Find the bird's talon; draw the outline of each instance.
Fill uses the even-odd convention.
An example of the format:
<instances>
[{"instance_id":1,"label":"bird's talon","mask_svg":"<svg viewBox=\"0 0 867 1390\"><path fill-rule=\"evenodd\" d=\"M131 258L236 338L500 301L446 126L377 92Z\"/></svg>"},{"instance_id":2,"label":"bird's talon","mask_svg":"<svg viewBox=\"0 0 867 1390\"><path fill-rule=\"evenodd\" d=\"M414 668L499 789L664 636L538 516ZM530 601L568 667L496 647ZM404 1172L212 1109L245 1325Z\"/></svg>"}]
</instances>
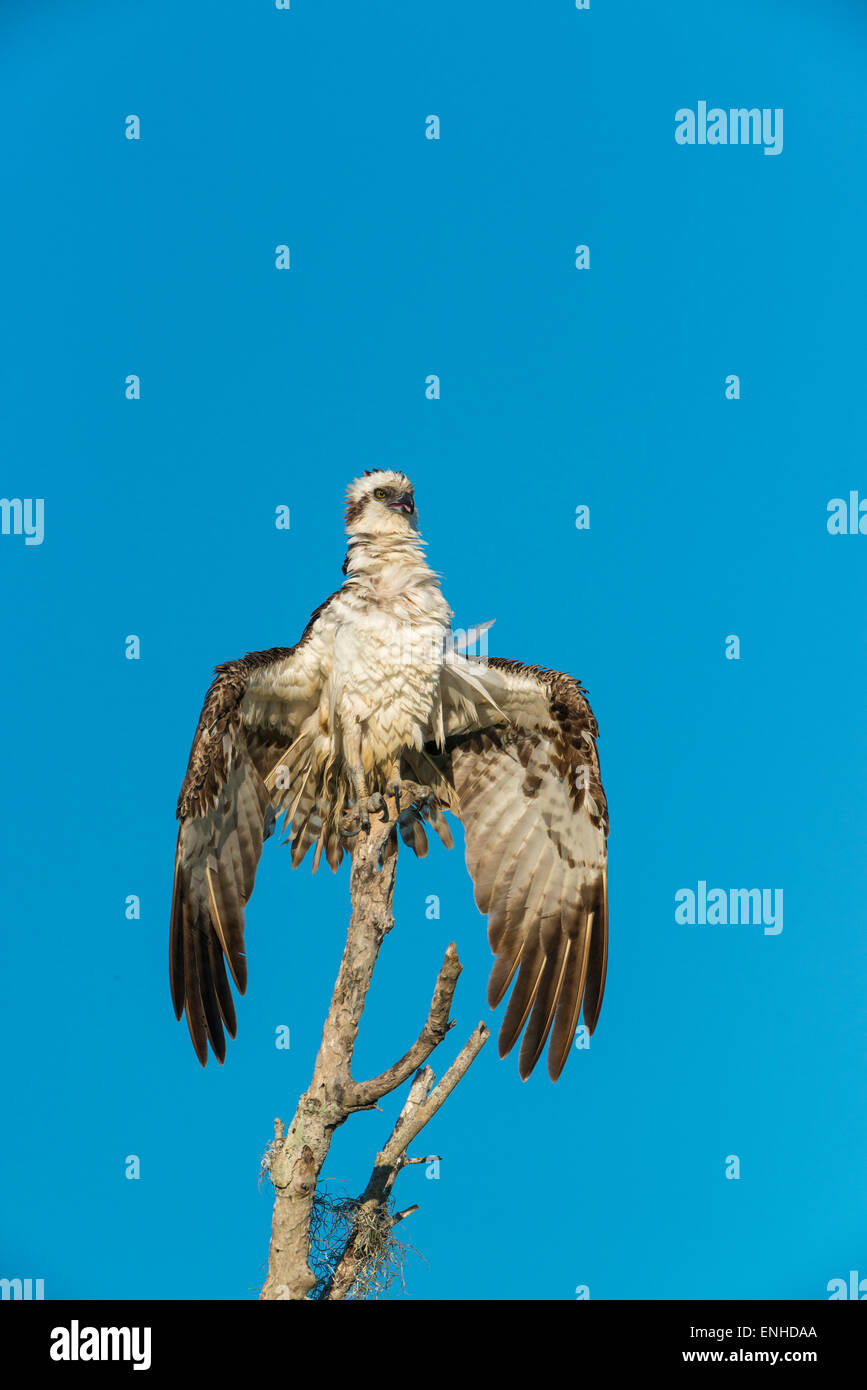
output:
<instances>
[{"instance_id":1,"label":"bird's talon","mask_svg":"<svg viewBox=\"0 0 867 1390\"><path fill-rule=\"evenodd\" d=\"M397 779L388 783L385 790L385 796L394 799L396 817L399 818L403 811L415 805L421 811L431 807L435 802L433 791L429 786L405 780Z\"/></svg>"},{"instance_id":2,"label":"bird's talon","mask_svg":"<svg viewBox=\"0 0 867 1390\"><path fill-rule=\"evenodd\" d=\"M354 838L362 831L366 834L370 834L371 822L371 813L380 813L383 824L389 821L388 807L381 793L377 792L369 797L362 797L352 806L342 813L340 825L342 835L346 838Z\"/></svg>"}]
</instances>

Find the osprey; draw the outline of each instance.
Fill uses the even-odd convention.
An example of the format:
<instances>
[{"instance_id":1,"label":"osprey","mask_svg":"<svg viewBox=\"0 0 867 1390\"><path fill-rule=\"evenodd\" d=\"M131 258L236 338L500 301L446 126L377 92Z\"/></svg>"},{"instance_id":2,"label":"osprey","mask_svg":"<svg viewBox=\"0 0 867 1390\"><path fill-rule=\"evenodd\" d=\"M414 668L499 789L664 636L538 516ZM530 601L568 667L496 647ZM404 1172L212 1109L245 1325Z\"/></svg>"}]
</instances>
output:
<instances>
[{"instance_id":1,"label":"osprey","mask_svg":"<svg viewBox=\"0 0 867 1390\"><path fill-rule=\"evenodd\" d=\"M461 654L451 631L452 613L425 558L411 481L401 472L374 470L353 482L347 493L345 581L312 615L299 641L218 665L202 709L177 807L179 822L170 931L171 990L177 1018L184 1010L197 1057L204 1066L210 1046L221 1063L225 1055L224 1029L234 1038L237 1020L226 965L240 994L245 990L244 908L252 892L262 846L282 812L294 868L312 847L314 872L323 854L333 870L372 814L389 815L384 797L394 797L401 836L420 856L427 850L423 819L451 846L445 810L464 826L467 864L496 959L488 983L489 1004L497 1007L515 980L499 1036L499 1055L506 1056L526 1026L519 1054L519 1075L529 1077L550 1035L547 1070L556 1081L569 1054L583 1002L584 1022L592 1034L601 1009L607 962L607 812L595 742L598 727L581 683L560 672L494 657L484 661Z\"/></svg>"}]
</instances>

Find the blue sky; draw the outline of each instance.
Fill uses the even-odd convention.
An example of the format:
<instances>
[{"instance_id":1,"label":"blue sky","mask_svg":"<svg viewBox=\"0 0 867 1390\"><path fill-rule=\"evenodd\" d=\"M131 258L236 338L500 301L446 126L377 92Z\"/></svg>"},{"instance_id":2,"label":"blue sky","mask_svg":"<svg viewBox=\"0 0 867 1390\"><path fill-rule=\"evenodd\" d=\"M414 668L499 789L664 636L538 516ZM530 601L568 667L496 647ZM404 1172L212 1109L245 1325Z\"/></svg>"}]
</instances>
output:
<instances>
[{"instance_id":1,"label":"blue sky","mask_svg":"<svg viewBox=\"0 0 867 1390\"><path fill-rule=\"evenodd\" d=\"M265 1276L272 1199L256 1175L277 1114L288 1120L309 1077L346 927L349 874L290 872L288 853L268 843L248 915L249 986L225 1067L200 1068L170 1005L166 959L176 799L201 701L215 662L297 639L311 610L341 582L343 489L365 467L401 467L414 479L428 550L460 626L495 617L490 651L578 674L592 694L610 810L611 944L607 994L598 1031L552 1087L542 1066L526 1085L490 1042L421 1146L444 1157L437 1181L416 1166L399 1178L399 1205L421 1204L404 1231L417 1248L401 1298L609 1298L826 1298L828 1280L867 1267L864 834L865 537L828 535L828 501L867 489L863 336L867 19L855 3L605 4L409 3L177 4L5 4L0 16L3 191L2 495L45 499L44 543L0 535L4 612L4 910L0 986L5 1045L0 1193L0 1275L45 1278L46 1297L254 1298ZM417 1035L445 947L454 939L465 966L440 1073L487 1008L489 946L457 846L399 862L395 929L383 950L356 1054L357 1076L381 1070ZM674 112L707 105L784 109L784 150L677 145ZM783 888L784 930L676 923L675 893L698 885ZM401 1103L398 1097L337 1133L325 1177L357 1193ZM275 270L274 248L291 246L291 270ZM590 245L590 270L574 269L575 245ZM141 400L124 399L128 374L141 376ZM428 114L441 117L440 141L423 138ZM141 897L141 920L125 919L126 895ZM129 113L141 117L141 140L123 137ZM127 635L140 636L141 660L124 659ZM428 374L440 375L441 400L424 398ZM278 505L291 507L291 530L274 528ZM590 506L590 530L574 528L577 505ZM291 1027L291 1049L274 1048L277 1026ZM740 661L724 658L728 635L740 637ZM140 1156L140 1180L123 1176L129 1154Z\"/></svg>"}]
</instances>

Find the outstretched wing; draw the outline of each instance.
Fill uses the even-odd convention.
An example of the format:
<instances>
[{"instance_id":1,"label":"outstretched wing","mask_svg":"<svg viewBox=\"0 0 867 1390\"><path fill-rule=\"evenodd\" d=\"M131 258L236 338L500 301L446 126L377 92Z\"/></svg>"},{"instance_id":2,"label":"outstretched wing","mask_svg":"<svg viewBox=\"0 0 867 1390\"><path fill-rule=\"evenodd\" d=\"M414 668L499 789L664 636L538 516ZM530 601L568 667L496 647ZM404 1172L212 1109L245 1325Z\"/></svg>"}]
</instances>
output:
<instances>
[{"instance_id":1,"label":"outstretched wing","mask_svg":"<svg viewBox=\"0 0 867 1390\"><path fill-rule=\"evenodd\" d=\"M244 908L252 892L263 842L274 826L274 808L281 803L282 792L269 790L265 780L307 723L315 721L329 654L327 601L314 613L297 646L257 652L219 666L203 705L177 807L179 826L175 864L170 933L170 972L172 999L177 1018L185 1011L194 1048L202 1065L206 1065L209 1042L220 1063L225 1058L225 1030L234 1038L237 1025L226 965L240 994L246 990L247 972L244 944Z\"/></svg>"},{"instance_id":2,"label":"outstretched wing","mask_svg":"<svg viewBox=\"0 0 867 1390\"><path fill-rule=\"evenodd\" d=\"M497 1007L515 980L499 1036L500 1056L507 1055L526 1026L519 1055L519 1073L526 1080L539 1058L550 1033L548 1068L551 1079L558 1079L572 1045L582 1005L586 1027L592 1034L601 1009L607 964L607 809L596 748L597 724L581 683L562 673L492 657L486 666L454 657L444 673L447 771L457 794L456 810L465 828L467 862L480 911L489 915L488 936L496 958L487 987L490 1006Z\"/></svg>"}]
</instances>

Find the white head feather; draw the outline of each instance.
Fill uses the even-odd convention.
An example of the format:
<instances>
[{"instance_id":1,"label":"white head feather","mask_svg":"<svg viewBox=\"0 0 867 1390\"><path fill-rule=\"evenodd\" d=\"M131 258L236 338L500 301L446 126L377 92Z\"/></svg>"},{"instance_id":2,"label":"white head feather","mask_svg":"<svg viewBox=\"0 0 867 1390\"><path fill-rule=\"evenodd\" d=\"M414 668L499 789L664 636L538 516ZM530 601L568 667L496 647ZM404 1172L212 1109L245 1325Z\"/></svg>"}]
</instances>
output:
<instances>
[{"instance_id":1,"label":"white head feather","mask_svg":"<svg viewBox=\"0 0 867 1390\"><path fill-rule=\"evenodd\" d=\"M413 497L413 484L403 472L382 469L370 471L354 481L347 490L346 529L349 535L398 536L410 536L418 532L418 519Z\"/></svg>"}]
</instances>

